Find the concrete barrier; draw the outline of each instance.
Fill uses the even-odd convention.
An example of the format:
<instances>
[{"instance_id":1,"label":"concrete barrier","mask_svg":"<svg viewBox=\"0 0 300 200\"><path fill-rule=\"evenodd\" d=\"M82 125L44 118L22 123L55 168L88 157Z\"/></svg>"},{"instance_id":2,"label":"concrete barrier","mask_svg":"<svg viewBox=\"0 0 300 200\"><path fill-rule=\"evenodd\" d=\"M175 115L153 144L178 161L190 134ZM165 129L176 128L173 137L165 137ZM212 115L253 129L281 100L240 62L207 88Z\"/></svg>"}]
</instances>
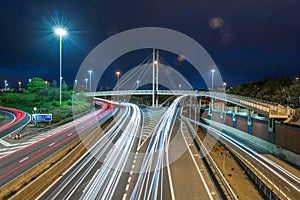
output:
<instances>
[{"instance_id":1,"label":"concrete barrier","mask_svg":"<svg viewBox=\"0 0 300 200\"><path fill-rule=\"evenodd\" d=\"M227 125L222 124L208 119L202 118L205 122L214 127L220 129L222 129L231 133L240 138L242 138L253 143L254 143L262 148L267 150L271 153L287 161L292 163L297 166L300 167L300 155L279 147L278 146L259 138L234 128Z\"/></svg>"},{"instance_id":2,"label":"concrete barrier","mask_svg":"<svg viewBox=\"0 0 300 200\"><path fill-rule=\"evenodd\" d=\"M77 140L72 143L69 145L46 159L33 167L29 170L18 177L14 179L5 185L1 188L0 189L0 198L2 199L6 199L10 197L15 194L19 190L47 170L48 168L67 154L76 146L81 142L78 138Z\"/></svg>"}]
</instances>

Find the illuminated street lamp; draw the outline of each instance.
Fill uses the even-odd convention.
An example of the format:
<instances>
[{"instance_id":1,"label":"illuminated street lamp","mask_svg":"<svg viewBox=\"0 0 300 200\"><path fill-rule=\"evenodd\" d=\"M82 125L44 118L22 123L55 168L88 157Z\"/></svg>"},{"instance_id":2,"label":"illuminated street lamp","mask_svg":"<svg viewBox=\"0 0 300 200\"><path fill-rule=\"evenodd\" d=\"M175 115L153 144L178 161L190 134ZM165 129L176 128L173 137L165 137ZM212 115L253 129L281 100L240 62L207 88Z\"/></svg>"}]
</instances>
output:
<instances>
[{"instance_id":1,"label":"illuminated street lamp","mask_svg":"<svg viewBox=\"0 0 300 200\"><path fill-rule=\"evenodd\" d=\"M89 86L90 88L89 88L91 92L91 83L92 82L91 75L93 71L91 70L88 71L89 74L90 82Z\"/></svg>"},{"instance_id":2,"label":"illuminated street lamp","mask_svg":"<svg viewBox=\"0 0 300 200\"><path fill-rule=\"evenodd\" d=\"M214 77L215 69L213 69L211 70L212 74L212 86L211 90L213 90L213 85Z\"/></svg>"},{"instance_id":3,"label":"illuminated street lamp","mask_svg":"<svg viewBox=\"0 0 300 200\"><path fill-rule=\"evenodd\" d=\"M74 87L77 87L77 80L75 80L74 83Z\"/></svg>"},{"instance_id":4,"label":"illuminated street lamp","mask_svg":"<svg viewBox=\"0 0 300 200\"><path fill-rule=\"evenodd\" d=\"M5 91L7 91L7 85L8 87L7 80L4 80L5 84Z\"/></svg>"},{"instance_id":5,"label":"illuminated street lamp","mask_svg":"<svg viewBox=\"0 0 300 200\"><path fill-rule=\"evenodd\" d=\"M225 92L226 91L227 83L225 82L223 83L224 91Z\"/></svg>"},{"instance_id":6,"label":"illuminated street lamp","mask_svg":"<svg viewBox=\"0 0 300 200\"><path fill-rule=\"evenodd\" d=\"M180 91L182 87L182 84L178 84Z\"/></svg>"},{"instance_id":7,"label":"illuminated street lamp","mask_svg":"<svg viewBox=\"0 0 300 200\"><path fill-rule=\"evenodd\" d=\"M136 82L137 86L136 90L137 88L138 90L139 86L140 81L138 80Z\"/></svg>"},{"instance_id":8,"label":"illuminated street lamp","mask_svg":"<svg viewBox=\"0 0 300 200\"><path fill-rule=\"evenodd\" d=\"M88 82L88 78L85 78L86 86L86 91L88 88L87 84Z\"/></svg>"},{"instance_id":9,"label":"illuminated street lamp","mask_svg":"<svg viewBox=\"0 0 300 200\"><path fill-rule=\"evenodd\" d=\"M67 34L66 30L65 30L61 28L57 28L56 30L55 28L55 34L59 35L59 42L60 46L59 44L60 54L60 75L59 77L60 81L59 79L60 83L60 108L62 104L62 37Z\"/></svg>"},{"instance_id":10,"label":"illuminated street lamp","mask_svg":"<svg viewBox=\"0 0 300 200\"><path fill-rule=\"evenodd\" d=\"M21 89L21 82L19 81L18 83L19 87L19 92Z\"/></svg>"},{"instance_id":11,"label":"illuminated street lamp","mask_svg":"<svg viewBox=\"0 0 300 200\"><path fill-rule=\"evenodd\" d=\"M116 72L117 78L117 87L118 85L118 84L121 72L119 71ZM118 101L119 99L119 94L117 97ZM120 87L116 88L119 89L119 88Z\"/></svg>"}]
</instances>

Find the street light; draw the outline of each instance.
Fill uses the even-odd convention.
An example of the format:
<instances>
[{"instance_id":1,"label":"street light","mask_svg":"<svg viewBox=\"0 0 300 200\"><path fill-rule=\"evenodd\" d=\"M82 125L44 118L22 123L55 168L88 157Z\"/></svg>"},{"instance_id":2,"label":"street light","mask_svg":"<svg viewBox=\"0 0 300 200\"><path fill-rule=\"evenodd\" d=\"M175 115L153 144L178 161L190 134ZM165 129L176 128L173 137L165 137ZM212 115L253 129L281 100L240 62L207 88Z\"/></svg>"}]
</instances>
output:
<instances>
[{"instance_id":1,"label":"street light","mask_svg":"<svg viewBox=\"0 0 300 200\"><path fill-rule=\"evenodd\" d=\"M91 73L94 71L90 70L88 71L89 75L90 81L89 87L90 85L90 92L91 90L91 84L92 80L91 77Z\"/></svg>"},{"instance_id":2,"label":"street light","mask_svg":"<svg viewBox=\"0 0 300 200\"><path fill-rule=\"evenodd\" d=\"M60 106L61 108L62 100L62 37L67 34L66 30L65 30L61 28L57 28L56 30L55 28L55 34L59 35L59 42L60 46L59 44L60 54L60 75L59 77L60 81L59 79L60 83Z\"/></svg>"},{"instance_id":3,"label":"street light","mask_svg":"<svg viewBox=\"0 0 300 200\"><path fill-rule=\"evenodd\" d=\"M223 84L224 88L224 92L226 92L227 83L225 81Z\"/></svg>"},{"instance_id":4,"label":"street light","mask_svg":"<svg viewBox=\"0 0 300 200\"><path fill-rule=\"evenodd\" d=\"M119 81L119 80L121 72L119 71L116 72L117 78L118 83Z\"/></svg>"},{"instance_id":5,"label":"street light","mask_svg":"<svg viewBox=\"0 0 300 200\"><path fill-rule=\"evenodd\" d=\"M212 86L211 90L213 90L213 85L214 77L215 69L213 69L211 70L212 74Z\"/></svg>"},{"instance_id":6,"label":"street light","mask_svg":"<svg viewBox=\"0 0 300 200\"><path fill-rule=\"evenodd\" d=\"M118 84L121 72L119 71L116 72L117 78L117 87L118 85ZM117 97L118 101L119 99L119 94ZM119 89L119 88L120 87L116 88Z\"/></svg>"},{"instance_id":7,"label":"street light","mask_svg":"<svg viewBox=\"0 0 300 200\"><path fill-rule=\"evenodd\" d=\"M75 80L74 85L74 87L77 87L77 80Z\"/></svg>"},{"instance_id":8,"label":"street light","mask_svg":"<svg viewBox=\"0 0 300 200\"><path fill-rule=\"evenodd\" d=\"M7 91L7 80L4 80L5 84L5 91Z\"/></svg>"},{"instance_id":9,"label":"street light","mask_svg":"<svg viewBox=\"0 0 300 200\"><path fill-rule=\"evenodd\" d=\"M137 86L136 90L137 88L138 90L139 86L140 81L138 80L136 82Z\"/></svg>"},{"instance_id":10,"label":"street light","mask_svg":"<svg viewBox=\"0 0 300 200\"><path fill-rule=\"evenodd\" d=\"M182 84L178 84L180 91L182 87Z\"/></svg>"},{"instance_id":11,"label":"street light","mask_svg":"<svg viewBox=\"0 0 300 200\"><path fill-rule=\"evenodd\" d=\"M19 92L21 89L21 82L19 81L18 83L19 87Z\"/></svg>"},{"instance_id":12,"label":"street light","mask_svg":"<svg viewBox=\"0 0 300 200\"><path fill-rule=\"evenodd\" d=\"M87 84L88 80L89 79L85 78L86 86L86 91L88 88Z\"/></svg>"}]
</instances>

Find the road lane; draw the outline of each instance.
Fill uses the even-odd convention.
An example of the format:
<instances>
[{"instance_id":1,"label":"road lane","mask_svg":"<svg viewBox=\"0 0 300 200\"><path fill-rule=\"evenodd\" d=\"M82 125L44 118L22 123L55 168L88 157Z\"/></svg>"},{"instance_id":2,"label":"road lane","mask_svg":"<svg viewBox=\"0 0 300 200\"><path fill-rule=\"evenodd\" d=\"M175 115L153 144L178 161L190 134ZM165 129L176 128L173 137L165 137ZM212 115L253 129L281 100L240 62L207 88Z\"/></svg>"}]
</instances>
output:
<instances>
[{"instance_id":1,"label":"road lane","mask_svg":"<svg viewBox=\"0 0 300 200\"><path fill-rule=\"evenodd\" d=\"M100 116L98 120L106 120L105 116L107 116L112 113L113 107L111 107L104 110L100 110L87 116L81 118L75 121L74 123L55 134L38 142L28 146L0 159L0 185L1 187L18 176L34 166L49 156L58 151L78 138L78 134L85 134L94 127L91 124L87 125L89 120L95 116L95 113ZM76 131L79 127L80 131ZM101 114L105 113L105 115Z\"/></svg>"}]
</instances>

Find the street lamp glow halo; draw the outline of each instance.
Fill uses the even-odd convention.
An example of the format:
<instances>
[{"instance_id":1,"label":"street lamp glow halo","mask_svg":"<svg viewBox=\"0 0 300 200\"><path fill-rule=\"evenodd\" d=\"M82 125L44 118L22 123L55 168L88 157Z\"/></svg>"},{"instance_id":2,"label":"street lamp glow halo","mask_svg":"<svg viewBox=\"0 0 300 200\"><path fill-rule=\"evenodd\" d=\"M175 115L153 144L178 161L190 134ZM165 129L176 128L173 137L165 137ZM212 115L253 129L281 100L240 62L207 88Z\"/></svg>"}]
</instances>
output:
<instances>
[{"instance_id":1,"label":"street lamp glow halo","mask_svg":"<svg viewBox=\"0 0 300 200\"><path fill-rule=\"evenodd\" d=\"M62 36L66 35L67 33L67 31L65 29L61 28L56 28L55 30L55 34Z\"/></svg>"}]
</instances>

